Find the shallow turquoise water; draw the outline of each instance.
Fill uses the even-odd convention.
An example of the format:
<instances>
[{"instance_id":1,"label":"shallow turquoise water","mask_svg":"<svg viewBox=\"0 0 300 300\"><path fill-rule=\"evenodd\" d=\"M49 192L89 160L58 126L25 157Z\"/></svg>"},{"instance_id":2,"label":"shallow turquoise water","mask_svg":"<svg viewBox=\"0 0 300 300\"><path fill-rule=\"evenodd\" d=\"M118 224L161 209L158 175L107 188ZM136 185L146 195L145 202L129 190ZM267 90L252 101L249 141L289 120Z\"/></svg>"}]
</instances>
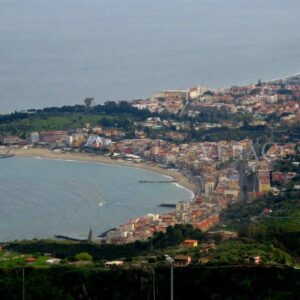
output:
<instances>
[{"instance_id":1,"label":"shallow turquoise water","mask_svg":"<svg viewBox=\"0 0 300 300\"><path fill-rule=\"evenodd\" d=\"M161 202L175 203L180 200L186 200L191 198L191 193L185 189L179 188L173 184L143 184L137 181L142 180L159 180L167 178L159 174L139 169L112 165L82 162L52 160L14 157L15 158L0 159L0 241L7 241L17 239L50 238L57 234L80 238L86 238L91 225L95 234L99 234L132 218L152 212L163 212L168 210L158 206Z\"/></svg>"}]
</instances>

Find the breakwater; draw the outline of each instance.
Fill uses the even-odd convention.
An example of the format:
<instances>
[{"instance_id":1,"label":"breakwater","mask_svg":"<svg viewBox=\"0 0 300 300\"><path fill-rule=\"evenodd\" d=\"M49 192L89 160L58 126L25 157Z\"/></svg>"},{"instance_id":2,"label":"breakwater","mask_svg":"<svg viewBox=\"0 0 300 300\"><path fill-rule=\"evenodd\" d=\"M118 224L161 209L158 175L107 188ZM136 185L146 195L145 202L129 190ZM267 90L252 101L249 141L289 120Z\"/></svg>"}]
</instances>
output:
<instances>
[{"instance_id":1,"label":"breakwater","mask_svg":"<svg viewBox=\"0 0 300 300\"><path fill-rule=\"evenodd\" d=\"M139 183L175 183L178 181L172 180L140 180Z\"/></svg>"}]
</instances>

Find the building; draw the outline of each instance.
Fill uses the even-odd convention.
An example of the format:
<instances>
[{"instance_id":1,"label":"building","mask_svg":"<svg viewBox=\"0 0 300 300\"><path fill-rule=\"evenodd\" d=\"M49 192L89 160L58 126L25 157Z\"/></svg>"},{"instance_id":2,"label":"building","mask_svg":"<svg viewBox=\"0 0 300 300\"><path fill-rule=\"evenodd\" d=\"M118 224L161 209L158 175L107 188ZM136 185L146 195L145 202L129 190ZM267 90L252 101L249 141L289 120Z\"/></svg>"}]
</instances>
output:
<instances>
[{"instance_id":1,"label":"building","mask_svg":"<svg viewBox=\"0 0 300 300\"><path fill-rule=\"evenodd\" d=\"M260 256L257 256L253 257L253 260L255 264L260 264L261 262L261 257Z\"/></svg>"},{"instance_id":2,"label":"building","mask_svg":"<svg viewBox=\"0 0 300 300\"><path fill-rule=\"evenodd\" d=\"M207 233L207 235L210 239L211 238L215 239L216 237L222 241L223 241L236 238L238 237L238 233L233 231L221 230L217 231L212 231Z\"/></svg>"},{"instance_id":3,"label":"building","mask_svg":"<svg viewBox=\"0 0 300 300\"><path fill-rule=\"evenodd\" d=\"M40 134L40 140L41 142L50 143L60 142L66 140L68 137L68 135L66 131L56 131L52 130L54 131L41 131Z\"/></svg>"},{"instance_id":4,"label":"building","mask_svg":"<svg viewBox=\"0 0 300 300\"><path fill-rule=\"evenodd\" d=\"M190 248L197 247L198 245L198 241L196 240L187 239L189 240L185 240L183 243L183 246L186 248Z\"/></svg>"},{"instance_id":5,"label":"building","mask_svg":"<svg viewBox=\"0 0 300 300\"><path fill-rule=\"evenodd\" d=\"M272 175L272 182L275 183L275 182L278 183L283 183L285 179L285 175L281 172L273 172Z\"/></svg>"},{"instance_id":6,"label":"building","mask_svg":"<svg viewBox=\"0 0 300 300\"><path fill-rule=\"evenodd\" d=\"M258 174L258 192L261 193L267 193L271 190L270 179L270 178L269 174Z\"/></svg>"},{"instance_id":7,"label":"building","mask_svg":"<svg viewBox=\"0 0 300 300\"><path fill-rule=\"evenodd\" d=\"M204 192L205 196L209 196L212 192L214 188L215 184L215 181L212 179L210 180L206 182L205 181L204 188Z\"/></svg>"},{"instance_id":8,"label":"building","mask_svg":"<svg viewBox=\"0 0 300 300\"><path fill-rule=\"evenodd\" d=\"M111 140L100 137L96 135L90 135L85 144L86 147L95 148L101 148L110 144L111 142Z\"/></svg>"},{"instance_id":9,"label":"building","mask_svg":"<svg viewBox=\"0 0 300 300\"><path fill-rule=\"evenodd\" d=\"M198 87L193 87L189 89L189 97L192 99L194 99L200 96L205 92L209 90L208 89L207 87L203 87L197 86Z\"/></svg>"},{"instance_id":10,"label":"building","mask_svg":"<svg viewBox=\"0 0 300 300\"><path fill-rule=\"evenodd\" d=\"M28 257L24 260L28 263L35 263L37 260L37 258L33 257Z\"/></svg>"},{"instance_id":11,"label":"building","mask_svg":"<svg viewBox=\"0 0 300 300\"><path fill-rule=\"evenodd\" d=\"M32 132L30 136L31 145L32 144L34 144L39 142L40 140L39 133L37 132Z\"/></svg>"},{"instance_id":12,"label":"building","mask_svg":"<svg viewBox=\"0 0 300 300\"><path fill-rule=\"evenodd\" d=\"M266 209L263 209L263 214L266 215L270 215L272 213L272 209L268 208L264 208Z\"/></svg>"},{"instance_id":13,"label":"building","mask_svg":"<svg viewBox=\"0 0 300 300\"><path fill-rule=\"evenodd\" d=\"M176 211L180 212L181 211L188 211L190 207L190 203L188 202L181 201L177 203L176 204Z\"/></svg>"},{"instance_id":14,"label":"building","mask_svg":"<svg viewBox=\"0 0 300 300\"><path fill-rule=\"evenodd\" d=\"M59 264L61 261L61 259L55 258L51 258L47 260L46 259L46 263L51 264Z\"/></svg>"},{"instance_id":15,"label":"building","mask_svg":"<svg viewBox=\"0 0 300 300\"><path fill-rule=\"evenodd\" d=\"M204 243L206 244L202 244L201 249L200 251L205 253L212 249L215 249L216 247L215 243Z\"/></svg>"},{"instance_id":16,"label":"building","mask_svg":"<svg viewBox=\"0 0 300 300\"><path fill-rule=\"evenodd\" d=\"M271 188L270 179L270 168L268 163L266 162L260 162L258 168L257 176L258 186L258 192L264 194L270 192Z\"/></svg>"},{"instance_id":17,"label":"building","mask_svg":"<svg viewBox=\"0 0 300 300\"><path fill-rule=\"evenodd\" d=\"M92 130L93 133L98 135L102 133L102 128L100 127L93 127Z\"/></svg>"},{"instance_id":18,"label":"building","mask_svg":"<svg viewBox=\"0 0 300 300\"><path fill-rule=\"evenodd\" d=\"M83 133L74 133L76 134L72 134L69 138L69 144L74 147L79 147L83 145L85 142L86 144L87 136L87 135Z\"/></svg>"},{"instance_id":19,"label":"building","mask_svg":"<svg viewBox=\"0 0 300 300\"><path fill-rule=\"evenodd\" d=\"M127 231L115 230L111 230L113 231L109 231L106 236L106 241L109 243L113 243L113 242L117 243L124 239L126 239L128 237L128 233Z\"/></svg>"},{"instance_id":20,"label":"building","mask_svg":"<svg viewBox=\"0 0 300 300\"><path fill-rule=\"evenodd\" d=\"M119 267L124 265L124 262L123 261L119 261L115 260L117 261L111 261L105 262L104 266L108 268L115 267Z\"/></svg>"},{"instance_id":21,"label":"building","mask_svg":"<svg viewBox=\"0 0 300 300\"><path fill-rule=\"evenodd\" d=\"M20 139L18 136L6 136L1 139L2 143L2 144L6 145L19 144L21 140Z\"/></svg>"},{"instance_id":22,"label":"building","mask_svg":"<svg viewBox=\"0 0 300 300\"><path fill-rule=\"evenodd\" d=\"M202 231L206 231L208 230L215 225L219 223L219 215L213 215L199 222L194 224L194 227L201 230Z\"/></svg>"},{"instance_id":23,"label":"building","mask_svg":"<svg viewBox=\"0 0 300 300\"><path fill-rule=\"evenodd\" d=\"M180 255L176 255L174 258L174 265L177 266L184 266L182 267L189 265L191 262L191 257L189 256Z\"/></svg>"}]
</instances>

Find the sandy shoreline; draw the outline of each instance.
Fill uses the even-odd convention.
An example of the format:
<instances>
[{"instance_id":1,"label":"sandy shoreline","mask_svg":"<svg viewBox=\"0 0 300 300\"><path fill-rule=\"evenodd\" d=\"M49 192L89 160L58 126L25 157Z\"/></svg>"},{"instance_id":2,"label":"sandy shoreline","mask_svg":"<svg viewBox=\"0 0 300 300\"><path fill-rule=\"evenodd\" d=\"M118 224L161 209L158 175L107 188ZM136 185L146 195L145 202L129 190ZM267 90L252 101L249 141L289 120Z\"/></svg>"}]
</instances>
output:
<instances>
[{"instance_id":1,"label":"sandy shoreline","mask_svg":"<svg viewBox=\"0 0 300 300\"><path fill-rule=\"evenodd\" d=\"M91 162L100 163L110 164L124 166L138 168L173 177L177 184L191 191L195 194L197 189L197 187L194 183L189 181L189 179L180 172L175 171L161 168L161 167L154 165L150 165L144 162L138 163L133 162L129 161L122 161L114 160L108 157L100 155L94 156L90 156L84 153L57 153L52 151L48 149L38 148L24 149L17 149L13 154L20 157L39 157L49 159L71 160Z\"/></svg>"}]
</instances>

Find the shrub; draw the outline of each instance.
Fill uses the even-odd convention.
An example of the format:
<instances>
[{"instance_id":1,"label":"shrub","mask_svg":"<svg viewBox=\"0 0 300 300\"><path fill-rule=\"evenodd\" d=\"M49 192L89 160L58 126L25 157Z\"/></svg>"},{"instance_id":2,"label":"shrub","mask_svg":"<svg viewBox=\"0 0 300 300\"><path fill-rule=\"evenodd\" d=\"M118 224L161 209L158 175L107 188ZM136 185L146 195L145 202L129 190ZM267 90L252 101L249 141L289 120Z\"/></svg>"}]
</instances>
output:
<instances>
[{"instance_id":1,"label":"shrub","mask_svg":"<svg viewBox=\"0 0 300 300\"><path fill-rule=\"evenodd\" d=\"M93 258L89 253L85 252L82 252L75 255L75 260L80 261L92 261L93 259Z\"/></svg>"}]
</instances>

